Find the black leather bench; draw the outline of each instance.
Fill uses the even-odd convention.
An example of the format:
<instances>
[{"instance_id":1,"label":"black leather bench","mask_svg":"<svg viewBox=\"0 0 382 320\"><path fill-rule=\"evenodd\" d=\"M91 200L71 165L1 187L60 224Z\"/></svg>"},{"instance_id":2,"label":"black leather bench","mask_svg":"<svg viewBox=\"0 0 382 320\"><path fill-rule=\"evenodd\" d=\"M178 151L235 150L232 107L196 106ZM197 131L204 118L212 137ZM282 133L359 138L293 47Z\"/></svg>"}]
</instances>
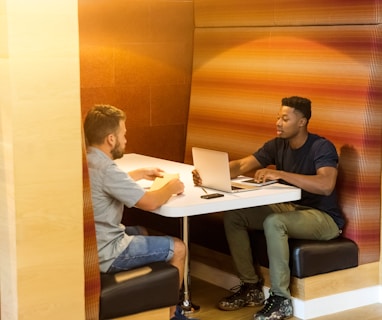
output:
<instances>
[{"instance_id":1,"label":"black leather bench","mask_svg":"<svg viewBox=\"0 0 382 320\"><path fill-rule=\"evenodd\" d=\"M177 304L179 299L179 294L178 285L179 279L178 270L170 264L163 262L156 262L143 267L123 272L112 274L101 273L100 313L100 320L111 319L150 310L166 307Z\"/></svg>"},{"instance_id":2,"label":"black leather bench","mask_svg":"<svg viewBox=\"0 0 382 320\"><path fill-rule=\"evenodd\" d=\"M354 267L358 266L358 248L355 242L349 239L341 237L328 241L289 239L291 275L299 278L303 278L311 276ZM220 212L207 215L193 216L190 220L190 241L199 245L224 253L229 254L228 244L225 237L223 222L223 213ZM253 256L256 257L258 264L264 267L269 267L265 237L263 231L250 231L252 246Z\"/></svg>"},{"instance_id":3,"label":"black leather bench","mask_svg":"<svg viewBox=\"0 0 382 320\"><path fill-rule=\"evenodd\" d=\"M309 240L289 239L291 276L302 278L358 266L358 247L355 242L347 238L341 237L328 241L319 241ZM190 216L189 231L190 242L204 247L213 250L229 255L230 253L224 230L223 221L223 212L211 213L213 214ZM181 220L176 218L167 218L140 211L136 209L125 209L129 210L126 217L130 217L124 223L137 224L142 224L151 229L167 234L180 237L180 232ZM252 249L258 264L264 267L269 267L265 238L263 231L251 231Z\"/></svg>"},{"instance_id":4,"label":"black leather bench","mask_svg":"<svg viewBox=\"0 0 382 320\"><path fill-rule=\"evenodd\" d=\"M335 239L327 241L289 239L290 257L290 263L291 275L298 278L302 278L358 266L358 248L354 241L340 236ZM257 257L259 265L269 268L269 263L266 248L266 240L263 232L259 231L255 231L251 233L253 255Z\"/></svg>"}]
</instances>

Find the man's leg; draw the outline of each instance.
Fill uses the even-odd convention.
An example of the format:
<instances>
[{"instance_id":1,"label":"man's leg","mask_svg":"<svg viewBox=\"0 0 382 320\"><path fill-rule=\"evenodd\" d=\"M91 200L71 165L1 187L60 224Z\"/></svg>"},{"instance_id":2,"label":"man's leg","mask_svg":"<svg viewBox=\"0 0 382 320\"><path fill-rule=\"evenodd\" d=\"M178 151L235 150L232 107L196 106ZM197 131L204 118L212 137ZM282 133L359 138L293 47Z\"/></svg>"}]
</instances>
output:
<instances>
[{"instance_id":1,"label":"man's leg","mask_svg":"<svg viewBox=\"0 0 382 320\"><path fill-rule=\"evenodd\" d=\"M183 241L177 238L172 237L173 244L169 244L169 250L174 252L173 253L169 253L168 257L171 257L169 263L177 268L179 272L179 287L182 287L183 278L185 263L186 251L186 247ZM125 226L125 233L129 235L141 235L148 236L148 232L146 228L142 226ZM156 251L159 247L155 249Z\"/></svg>"},{"instance_id":2,"label":"man's leg","mask_svg":"<svg viewBox=\"0 0 382 320\"><path fill-rule=\"evenodd\" d=\"M267 242L267 246L271 283L271 294L264 308L255 315L254 320L271 319L288 319L293 313L289 287L290 283L289 252L288 238L322 240L328 240L336 237L340 234L338 227L330 216L318 210L304 207L297 207L293 205L288 209L288 205L279 205L281 212L272 214L267 217L264 222L264 230ZM285 209L290 211L283 212Z\"/></svg>"},{"instance_id":3,"label":"man's leg","mask_svg":"<svg viewBox=\"0 0 382 320\"><path fill-rule=\"evenodd\" d=\"M178 269L179 275L179 289L180 289L183 281L184 267L185 263L186 247L182 240L173 237L165 236L151 236L135 235L126 249L115 259L108 272L118 272L146 265L153 262L160 261L167 261ZM183 315L183 311L180 306L172 306L170 309L170 318L176 320L185 320L188 318ZM125 229L127 234L146 234L145 230L138 227L129 227Z\"/></svg>"},{"instance_id":4,"label":"man's leg","mask_svg":"<svg viewBox=\"0 0 382 320\"><path fill-rule=\"evenodd\" d=\"M183 241L179 239L174 237L173 239L174 241L174 253L172 259L168 262L177 268L179 273L179 290L181 289L183 281L185 264L185 258L187 253L186 251L186 247ZM182 311L181 311L179 306L172 306L170 309L170 318L175 319L180 318L178 319L182 319L178 316L182 315ZM180 312L180 315L176 314Z\"/></svg>"},{"instance_id":5,"label":"man's leg","mask_svg":"<svg viewBox=\"0 0 382 320\"><path fill-rule=\"evenodd\" d=\"M262 229L262 224L264 217L273 211L267 206L243 209L226 212L224 216L224 221L225 231L231 254L240 279L242 283L236 292L230 296L223 298L219 303L219 308L228 311L234 311L246 306L253 306L262 304L264 301L264 294L262 290L263 280L259 278L254 267L250 239L248 233L248 229Z\"/></svg>"},{"instance_id":6,"label":"man's leg","mask_svg":"<svg viewBox=\"0 0 382 320\"><path fill-rule=\"evenodd\" d=\"M225 212L224 217L224 224L226 237L229 245L231 255L238 273L240 280L247 283L258 283L259 278L254 267L250 240L248 230L253 229L259 230L263 229L263 221L267 215L273 212L272 208L269 206L260 206L262 207L249 208Z\"/></svg>"},{"instance_id":7,"label":"man's leg","mask_svg":"<svg viewBox=\"0 0 382 320\"><path fill-rule=\"evenodd\" d=\"M264 222L264 230L266 238L270 272L272 286L271 290L277 295L286 297L290 297L289 285L290 285L289 251L288 238L319 240L328 240L339 236L339 230L333 219L328 215L316 209L293 207L291 211L287 212L277 213L268 216Z\"/></svg>"}]
</instances>

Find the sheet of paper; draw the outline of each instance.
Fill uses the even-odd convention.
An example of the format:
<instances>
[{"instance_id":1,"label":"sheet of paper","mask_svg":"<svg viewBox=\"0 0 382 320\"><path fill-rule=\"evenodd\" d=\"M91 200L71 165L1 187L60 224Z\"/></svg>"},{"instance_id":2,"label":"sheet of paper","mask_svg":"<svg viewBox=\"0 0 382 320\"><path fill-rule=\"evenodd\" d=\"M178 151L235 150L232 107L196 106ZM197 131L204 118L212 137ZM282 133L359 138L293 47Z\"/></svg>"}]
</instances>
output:
<instances>
[{"instance_id":1,"label":"sheet of paper","mask_svg":"<svg viewBox=\"0 0 382 320\"><path fill-rule=\"evenodd\" d=\"M163 173L163 177L157 177L152 184L150 188L151 191L159 189L162 187L171 180L175 178L179 178L179 174L177 173L173 174L167 173Z\"/></svg>"}]
</instances>

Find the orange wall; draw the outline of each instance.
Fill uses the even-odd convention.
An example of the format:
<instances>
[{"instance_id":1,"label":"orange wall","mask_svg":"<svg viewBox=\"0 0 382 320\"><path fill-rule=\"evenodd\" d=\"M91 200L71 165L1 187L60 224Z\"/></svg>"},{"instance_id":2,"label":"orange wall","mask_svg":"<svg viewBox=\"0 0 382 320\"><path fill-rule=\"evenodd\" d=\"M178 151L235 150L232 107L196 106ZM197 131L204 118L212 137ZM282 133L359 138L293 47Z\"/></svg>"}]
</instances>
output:
<instances>
[{"instance_id":1,"label":"orange wall","mask_svg":"<svg viewBox=\"0 0 382 320\"><path fill-rule=\"evenodd\" d=\"M81 79L81 99L83 116L94 104L101 103L113 104L127 112L127 143L126 152L133 152L180 161L184 159L185 138L189 104L193 46L193 1L124 0L102 1L93 1L79 0L80 67Z\"/></svg>"},{"instance_id":2,"label":"orange wall","mask_svg":"<svg viewBox=\"0 0 382 320\"><path fill-rule=\"evenodd\" d=\"M330 139L335 145L340 155L339 178L339 203L348 222L343 234L353 240L359 245L359 264L380 261L381 207L381 134L382 112L381 106L382 62L381 56L382 16L381 8L375 0L356 1L288 0L219 0L195 0L195 25L193 75L188 126L185 162L191 162L191 147L196 146L227 151L233 160L251 153L274 136L276 114L282 97L296 95L305 96L312 100L313 116L309 123L310 131Z\"/></svg>"}]
</instances>

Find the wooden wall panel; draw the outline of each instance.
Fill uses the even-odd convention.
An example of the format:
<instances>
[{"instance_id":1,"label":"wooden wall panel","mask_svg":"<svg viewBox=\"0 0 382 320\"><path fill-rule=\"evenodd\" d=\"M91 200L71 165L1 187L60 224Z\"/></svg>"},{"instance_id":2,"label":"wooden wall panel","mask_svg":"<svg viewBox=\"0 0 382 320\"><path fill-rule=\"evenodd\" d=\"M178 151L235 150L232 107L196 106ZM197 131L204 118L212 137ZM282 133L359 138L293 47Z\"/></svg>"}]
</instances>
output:
<instances>
[{"instance_id":1,"label":"wooden wall panel","mask_svg":"<svg viewBox=\"0 0 382 320\"><path fill-rule=\"evenodd\" d=\"M85 316L83 249L81 146L78 28L77 1L73 0L55 2L40 0L23 1L0 0L0 193L0 239L1 319L6 320L20 319L25 320L83 320Z\"/></svg>"},{"instance_id":2,"label":"wooden wall panel","mask_svg":"<svg viewBox=\"0 0 382 320\"><path fill-rule=\"evenodd\" d=\"M276 115L283 97L294 95L306 96L312 100L312 118L310 122L310 131L325 136L334 142L341 156L341 205L349 221L345 234L356 240L360 247L360 263L379 261L380 214L381 210L380 197L382 101L381 26L315 26L309 27L215 28L196 28L195 36L194 68L192 86L185 161L191 163L191 147L196 146L228 151L233 159L252 153L267 140L275 136Z\"/></svg>"},{"instance_id":3,"label":"wooden wall panel","mask_svg":"<svg viewBox=\"0 0 382 320\"><path fill-rule=\"evenodd\" d=\"M306 1L294 0L194 0L195 6L195 21L196 27L218 27L247 26L282 26L305 25L328 25L351 24L373 24L381 22L381 16L382 8L379 3L379 0L312 0Z\"/></svg>"},{"instance_id":4,"label":"wooden wall panel","mask_svg":"<svg viewBox=\"0 0 382 320\"><path fill-rule=\"evenodd\" d=\"M193 16L193 2L181 0L173 1L142 0L128 1L123 0L103 1L93 1L79 0L79 7L81 82L81 99L83 116L95 104L105 103L114 105L124 110L127 115L127 143L126 152L135 152L172 160L183 161L192 68L192 49L194 25Z\"/></svg>"}]
</instances>

